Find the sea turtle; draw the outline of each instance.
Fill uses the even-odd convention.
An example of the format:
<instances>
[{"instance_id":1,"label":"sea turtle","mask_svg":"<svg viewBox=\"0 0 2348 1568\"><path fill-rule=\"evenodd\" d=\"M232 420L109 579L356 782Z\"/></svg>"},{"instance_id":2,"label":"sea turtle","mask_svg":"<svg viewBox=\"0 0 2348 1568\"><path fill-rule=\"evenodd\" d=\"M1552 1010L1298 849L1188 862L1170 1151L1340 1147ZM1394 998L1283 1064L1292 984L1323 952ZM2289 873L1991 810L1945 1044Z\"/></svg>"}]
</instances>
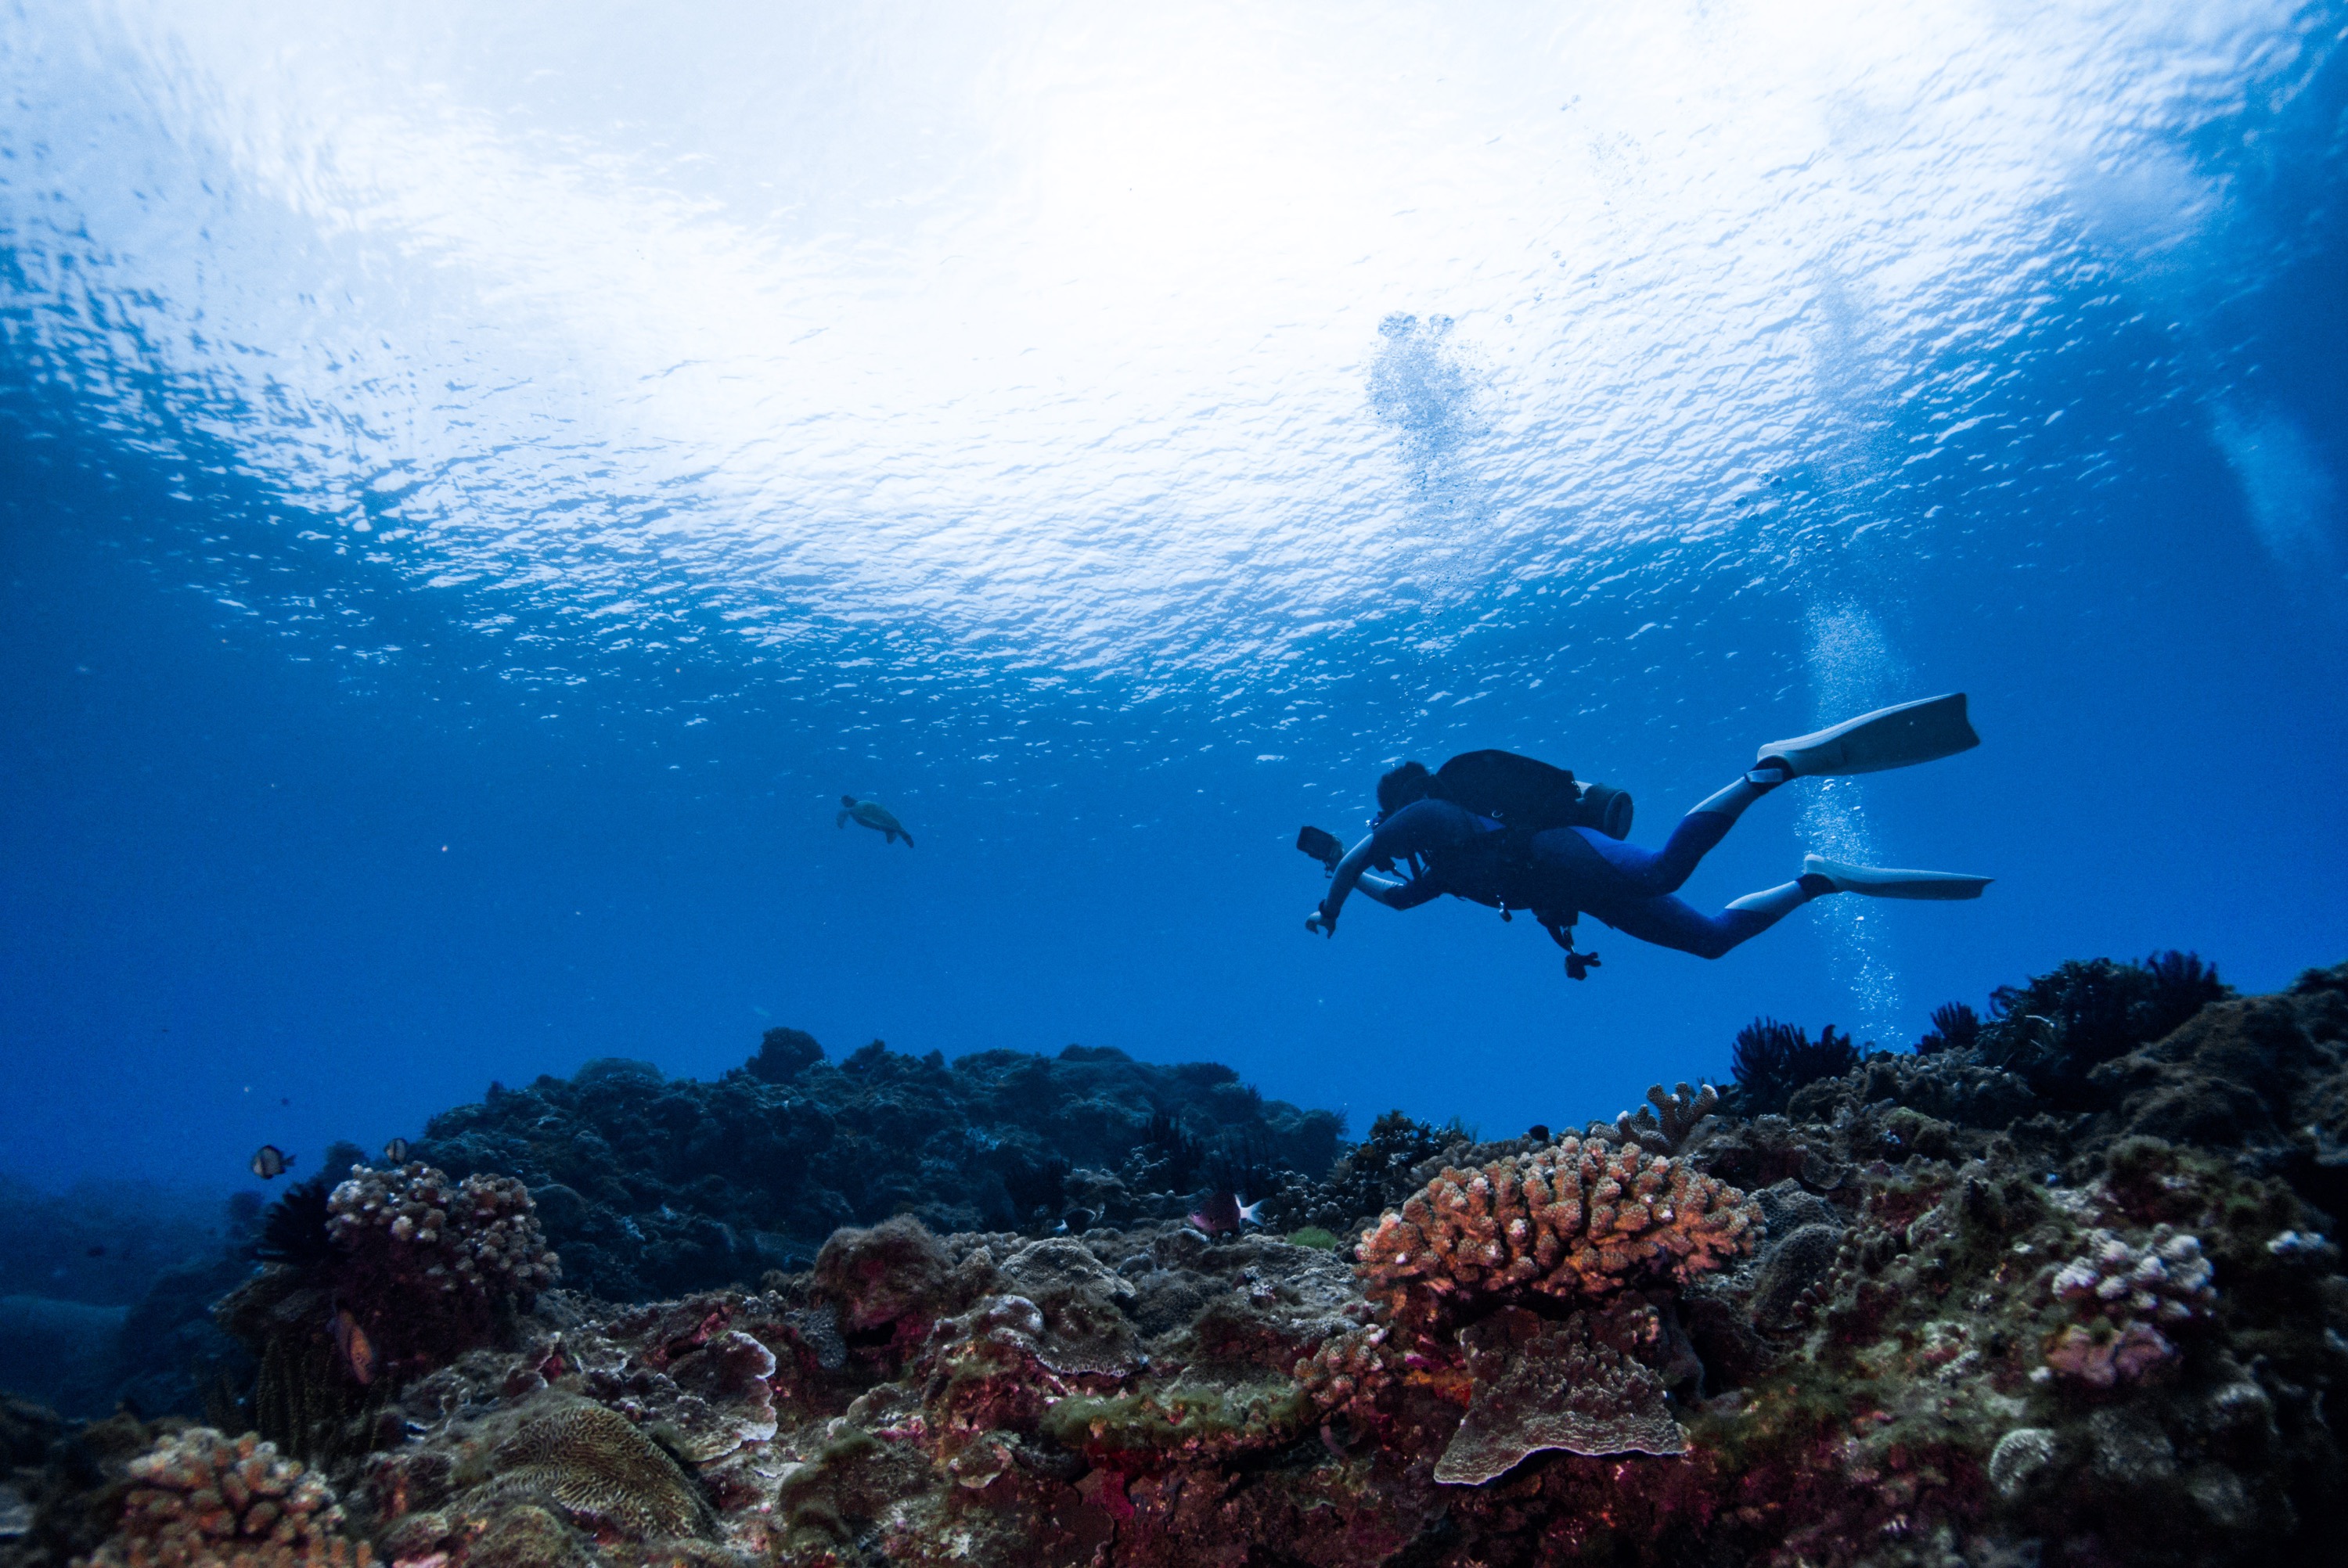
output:
<instances>
[{"instance_id":1,"label":"sea turtle","mask_svg":"<svg viewBox=\"0 0 2348 1568\"><path fill-rule=\"evenodd\" d=\"M910 848L914 842L893 814L876 802L860 800L853 795L843 794L837 826L844 827L851 819L865 826L883 833L888 843L893 843L901 836Z\"/></svg>"}]
</instances>

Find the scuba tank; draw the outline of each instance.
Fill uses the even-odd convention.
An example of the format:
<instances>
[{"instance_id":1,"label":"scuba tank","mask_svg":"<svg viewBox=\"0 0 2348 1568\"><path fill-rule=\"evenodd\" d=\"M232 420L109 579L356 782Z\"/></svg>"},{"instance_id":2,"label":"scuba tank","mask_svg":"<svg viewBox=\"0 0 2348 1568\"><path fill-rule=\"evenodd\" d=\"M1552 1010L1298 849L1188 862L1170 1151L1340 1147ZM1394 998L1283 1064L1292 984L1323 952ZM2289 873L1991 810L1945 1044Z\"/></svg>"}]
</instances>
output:
<instances>
[{"instance_id":1,"label":"scuba tank","mask_svg":"<svg viewBox=\"0 0 2348 1568\"><path fill-rule=\"evenodd\" d=\"M1602 783L1577 780L1571 771L1506 751L1486 750L1455 755L1429 776L1429 793L1526 835L1564 826L1588 827L1618 840L1625 838L1632 826L1633 804L1628 792Z\"/></svg>"}]
</instances>

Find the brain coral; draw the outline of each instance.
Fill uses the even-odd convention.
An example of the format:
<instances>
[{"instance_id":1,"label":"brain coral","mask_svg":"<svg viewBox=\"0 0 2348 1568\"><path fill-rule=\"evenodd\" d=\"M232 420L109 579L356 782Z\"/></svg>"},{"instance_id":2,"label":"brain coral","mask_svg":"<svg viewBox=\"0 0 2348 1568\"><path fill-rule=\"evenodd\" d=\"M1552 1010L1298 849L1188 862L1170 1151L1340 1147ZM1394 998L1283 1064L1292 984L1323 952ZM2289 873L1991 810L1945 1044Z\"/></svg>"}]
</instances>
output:
<instances>
[{"instance_id":1,"label":"brain coral","mask_svg":"<svg viewBox=\"0 0 2348 1568\"><path fill-rule=\"evenodd\" d=\"M89 1561L93 1568L366 1568L372 1556L366 1544L355 1545L337 1532L344 1514L324 1482L251 1434L232 1440L212 1429L196 1428L165 1439L130 1465L131 1488L118 1531Z\"/></svg>"},{"instance_id":2,"label":"brain coral","mask_svg":"<svg viewBox=\"0 0 2348 1568\"><path fill-rule=\"evenodd\" d=\"M1743 1194L1671 1156L1648 1156L1636 1143L1612 1148L1605 1139L1568 1137L1550 1148L1492 1162L1471 1173L1447 1167L1397 1213L1388 1212L1360 1244L1360 1272L1372 1287L1388 1290L1396 1303L1416 1286L1440 1295L1497 1292L1521 1286L1558 1297L1601 1296L1641 1279L1684 1281L1751 1247L1759 1226L1759 1208Z\"/></svg>"},{"instance_id":3,"label":"brain coral","mask_svg":"<svg viewBox=\"0 0 2348 1568\"><path fill-rule=\"evenodd\" d=\"M638 1534L689 1535L705 1532L710 1524L707 1505L698 1490L674 1460L616 1410L585 1401L569 1401L529 1421L494 1452L495 1490L499 1495L533 1494L554 1501L572 1514Z\"/></svg>"}]
</instances>

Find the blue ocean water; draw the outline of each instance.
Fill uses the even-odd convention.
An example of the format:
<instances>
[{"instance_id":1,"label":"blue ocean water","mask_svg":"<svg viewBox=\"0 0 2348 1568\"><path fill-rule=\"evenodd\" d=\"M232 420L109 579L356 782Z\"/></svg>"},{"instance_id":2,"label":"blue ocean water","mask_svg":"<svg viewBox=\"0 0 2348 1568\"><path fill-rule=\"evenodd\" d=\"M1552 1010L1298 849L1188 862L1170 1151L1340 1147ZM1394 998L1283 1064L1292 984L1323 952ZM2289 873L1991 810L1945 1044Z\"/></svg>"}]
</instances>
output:
<instances>
[{"instance_id":1,"label":"blue ocean water","mask_svg":"<svg viewBox=\"0 0 2348 1568\"><path fill-rule=\"evenodd\" d=\"M2348 5L2274 4L1072 6L103 5L5 0L0 28L0 1171L50 1187L99 1173L231 1187L255 1144L376 1143L484 1089L618 1053L710 1077L779 1023L915 1052L1114 1045L1148 1060L1221 1059L1279 1098L1517 1129L1613 1113L1654 1081L1723 1075L1735 1028L1766 1013L1904 1047L1932 1008L2075 957L2194 948L2247 989L2348 955ZM1571 984L1539 929L1464 904L1351 911L1334 942L1303 931L1322 873L1289 846L1300 821L1357 833L1384 766L1505 745L1632 789L1647 845L1769 741L1882 702L1965 690L1984 745L1930 768L1796 787L1758 804L1684 891L1705 907L1791 876L1804 851L1996 876L1978 905L1827 900L1715 963L1583 929L1604 968ZM918 847L834 826L842 791L889 803Z\"/></svg>"}]
</instances>

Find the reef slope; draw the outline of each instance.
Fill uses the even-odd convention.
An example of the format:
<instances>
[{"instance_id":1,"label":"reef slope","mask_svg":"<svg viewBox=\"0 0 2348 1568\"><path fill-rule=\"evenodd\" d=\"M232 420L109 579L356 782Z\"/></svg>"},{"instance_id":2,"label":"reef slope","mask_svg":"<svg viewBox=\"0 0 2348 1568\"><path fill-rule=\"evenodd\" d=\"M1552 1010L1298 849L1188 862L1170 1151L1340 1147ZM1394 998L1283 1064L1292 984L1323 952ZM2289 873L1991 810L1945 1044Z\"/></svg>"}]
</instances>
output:
<instances>
[{"instance_id":1,"label":"reef slope","mask_svg":"<svg viewBox=\"0 0 2348 1568\"><path fill-rule=\"evenodd\" d=\"M414 1568L759 1563L1496 1564L1500 1563L2115 1565L2324 1560L2343 1531L2348 1463L2335 1427L2348 1355L2348 1286L2334 1243L2348 1083L2348 965L2269 997L2230 998L2096 1034L2083 1002L1945 1030L1929 1053L1860 1055L1756 1117L1657 1091L1658 1115L1569 1135L1475 1144L1389 1118L1328 1174L1282 1189L1297 1218L1385 1206L1339 1250L1111 1213L1086 1229L936 1228L914 1212L835 1231L807 1266L646 1305L617 1306L514 1275L435 1365L419 1341L396 1389L377 1383L288 1439L318 1462L308 1561L373 1555ZM16 1489L31 1506L15 1560L141 1562L150 1541L195 1539L159 1475L222 1452L295 1485L280 1455L124 1417L73 1435L17 1414ZM289 1274L243 1287L247 1332L272 1333L255 1303L294 1299ZM408 1187L453 1191L453 1177L410 1167Z\"/></svg>"}]
</instances>

